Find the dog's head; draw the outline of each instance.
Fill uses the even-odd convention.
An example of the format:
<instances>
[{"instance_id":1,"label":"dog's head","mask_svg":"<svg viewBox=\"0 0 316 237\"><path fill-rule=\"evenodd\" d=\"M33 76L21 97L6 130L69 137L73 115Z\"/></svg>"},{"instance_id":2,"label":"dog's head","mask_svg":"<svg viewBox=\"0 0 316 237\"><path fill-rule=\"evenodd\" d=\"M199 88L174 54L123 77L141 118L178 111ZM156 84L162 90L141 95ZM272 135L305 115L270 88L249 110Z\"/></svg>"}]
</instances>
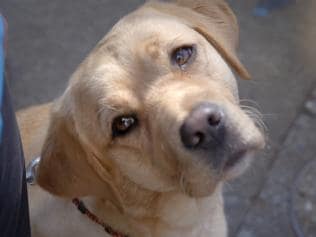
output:
<instances>
[{"instance_id":1,"label":"dog's head","mask_svg":"<svg viewBox=\"0 0 316 237\"><path fill-rule=\"evenodd\" d=\"M108 195L109 199L119 201L124 189L122 179L139 188L159 192L178 190L194 197L201 197L211 195L218 183L241 173L247 165L249 159L255 151L262 148L264 144L263 136L253 122L240 107L236 82L232 69L243 78L249 78L248 73L236 56L235 50L238 38L238 29L235 17L226 4L219 0L208 1L204 0L194 1L179 0L175 3L165 3L151 2L121 20L99 43L73 75L69 85L63 96L56 102L52 114L50 127L42 153L42 159L38 171L38 182L42 187L55 194L70 197L86 195Z\"/></svg>"}]
</instances>

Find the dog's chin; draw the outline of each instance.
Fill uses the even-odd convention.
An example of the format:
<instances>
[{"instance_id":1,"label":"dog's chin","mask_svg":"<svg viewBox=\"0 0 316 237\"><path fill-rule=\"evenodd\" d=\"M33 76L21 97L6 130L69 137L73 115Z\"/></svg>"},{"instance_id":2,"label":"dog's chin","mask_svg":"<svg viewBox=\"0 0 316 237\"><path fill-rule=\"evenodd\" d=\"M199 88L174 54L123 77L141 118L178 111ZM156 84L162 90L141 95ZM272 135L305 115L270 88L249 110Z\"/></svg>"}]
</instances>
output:
<instances>
[{"instance_id":1,"label":"dog's chin","mask_svg":"<svg viewBox=\"0 0 316 237\"><path fill-rule=\"evenodd\" d=\"M200 174L201 175L196 175L192 176L184 177L184 181L182 185L182 191L188 196L194 198L202 198L207 197L212 195L216 189L220 180L218 175L212 175L212 172L210 171L206 173L205 171L204 175L202 170Z\"/></svg>"},{"instance_id":2,"label":"dog's chin","mask_svg":"<svg viewBox=\"0 0 316 237\"><path fill-rule=\"evenodd\" d=\"M187 195L193 198L201 198L211 196L214 192L221 181L227 181L235 178L239 176L245 172L249 166L253 157L255 153L254 151L241 151L235 153L231 155L226 163L217 171L210 169L208 170L208 174L205 174L205 169L201 170L199 174L195 174L194 176L184 177L183 187L183 192Z\"/></svg>"}]
</instances>

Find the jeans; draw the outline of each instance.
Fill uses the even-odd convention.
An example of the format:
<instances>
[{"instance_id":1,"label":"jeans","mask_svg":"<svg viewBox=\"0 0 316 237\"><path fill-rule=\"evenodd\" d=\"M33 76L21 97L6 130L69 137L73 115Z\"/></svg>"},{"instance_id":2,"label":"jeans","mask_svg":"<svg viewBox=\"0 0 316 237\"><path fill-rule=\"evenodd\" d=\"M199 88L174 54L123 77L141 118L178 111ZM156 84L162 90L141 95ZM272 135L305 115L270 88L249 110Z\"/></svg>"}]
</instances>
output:
<instances>
[{"instance_id":1,"label":"jeans","mask_svg":"<svg viewBox=\"0 0 316 237\"><path fill-rule=\"evenodd\" d=\"M27 190L25 178L24 158L14 111L11 104L10 97L4 75L4 51L3 47L4 31L4 21L0 14L0 98L0 124L1 122L0 131L0 213L0 237L30 237L29 212L28 207Z\"/></svg>"}]
</instances>

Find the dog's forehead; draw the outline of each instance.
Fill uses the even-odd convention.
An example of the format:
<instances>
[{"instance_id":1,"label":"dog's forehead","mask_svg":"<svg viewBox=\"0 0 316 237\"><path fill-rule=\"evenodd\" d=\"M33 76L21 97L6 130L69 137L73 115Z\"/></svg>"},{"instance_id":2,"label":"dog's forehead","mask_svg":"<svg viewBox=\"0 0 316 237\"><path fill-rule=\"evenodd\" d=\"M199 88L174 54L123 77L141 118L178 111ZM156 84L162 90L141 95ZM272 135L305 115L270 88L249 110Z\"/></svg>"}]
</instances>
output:
<instances>
[{"instance_id":1,"label":"dog's forehead","mask_svg":"<svg viewBox=\"0 0 316 237\"><path fill-rule=\"evenodd\" d=\"M142 9L126 16L116 23L110 32L98 43L98 47L111 45L112 44L119 45L118 50L121 49L126 50L127 48L134 49L144 42L148 42L148 40L157 41L158 39L161 43L165 43L167 44L176 40L193 41L198 37L198 34L184 23L177 18L169 15L163 14L158 11L150 9Z\"/></svg>"},{"instance_id":2,"label":"dog's forehead","mask_svg":"<svg viewBox=\"0 0 316 237\"><path fill-rule=\"evenodd\" d=\"M168 63L169 61L165 59L172 50L183 45L201 43L207 46L209 55L204 59L210 61L213 69L212 73L214 78L221 77L222 81L228 81L233 91L237 91L236 86L233 81L234 77L229 68L216 50L201 35L181 21L178 18L163 14L157 11L149 9L141 9L122 18L102 40L97 45L94 51L88 60L92 74L91 80L98 81L99 88L97 90L102 89L106 95L115 88L115 91L132 91L137 92L144 91L142 87L150 84L149 80L143 80L150 78L155 73L159 74L164 73L160 63ZM156 51L164 53L163 61L157 61L153 68L149 68L150 76L144 74L148 70L143 67L147 66L152 58L147 57L152 53L154 58ZM142 61L138 61L141 57ZM93 90L97 89L93 86Z\"/></svg>"},{"instance_id":3,"label":"dog's forehead","mask_svg":"<svg viewBox=\"0 0 316 237\"><path fill-rule=\"evenodd\" d=\"M89 56L87 62L95 75L110 74L114 76L106 78L117 78L121 74L134 74L136 71L138 59L149 56L156 50L164 54L170 53L171 50L183 45L196 43L197 39L201 39L202 37L192 29L173 17L168 17L158 13L149 11L137 11L126 16L119 21L104 37L96 46L95 48ZM99 78L98 75L93 78Z\"/></svg>"}]
</instances>

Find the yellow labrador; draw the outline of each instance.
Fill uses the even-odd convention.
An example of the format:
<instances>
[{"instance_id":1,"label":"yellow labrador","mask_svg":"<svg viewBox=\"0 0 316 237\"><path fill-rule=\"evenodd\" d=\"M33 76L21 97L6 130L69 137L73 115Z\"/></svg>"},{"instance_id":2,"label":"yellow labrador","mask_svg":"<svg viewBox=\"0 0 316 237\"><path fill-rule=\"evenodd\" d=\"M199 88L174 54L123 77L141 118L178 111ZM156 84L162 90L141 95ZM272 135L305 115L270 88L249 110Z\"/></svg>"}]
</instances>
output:
<instances>
[{"instance_id":1,"label":"yellow labrador","mask_svg":"<svg viewBox=\"0 0 316 237\"><path fill-rule=\"evenodd\" d=\"M225 237L227 233L225 217L223 212L222 183L242 173L254 153L265 146L263 136L255 124L240 107L237 88L233 70L243 78L250 78L248 73L237 57L235 51L238 39L238 28L236 18L226 3L220 0L179 0L172 3L152 1L120 20L113 28L96 46L74 73L64 94L52 104L35 107L19 112L18 116L27 162L40 155L41 159L36 173L39 186L29 186L29 195L33 237L108 236L102 227L80 212L70 200L79 197L98 220L108 224L114 229L129 236L162 237Z\"/></svg>"}]
</instances>

